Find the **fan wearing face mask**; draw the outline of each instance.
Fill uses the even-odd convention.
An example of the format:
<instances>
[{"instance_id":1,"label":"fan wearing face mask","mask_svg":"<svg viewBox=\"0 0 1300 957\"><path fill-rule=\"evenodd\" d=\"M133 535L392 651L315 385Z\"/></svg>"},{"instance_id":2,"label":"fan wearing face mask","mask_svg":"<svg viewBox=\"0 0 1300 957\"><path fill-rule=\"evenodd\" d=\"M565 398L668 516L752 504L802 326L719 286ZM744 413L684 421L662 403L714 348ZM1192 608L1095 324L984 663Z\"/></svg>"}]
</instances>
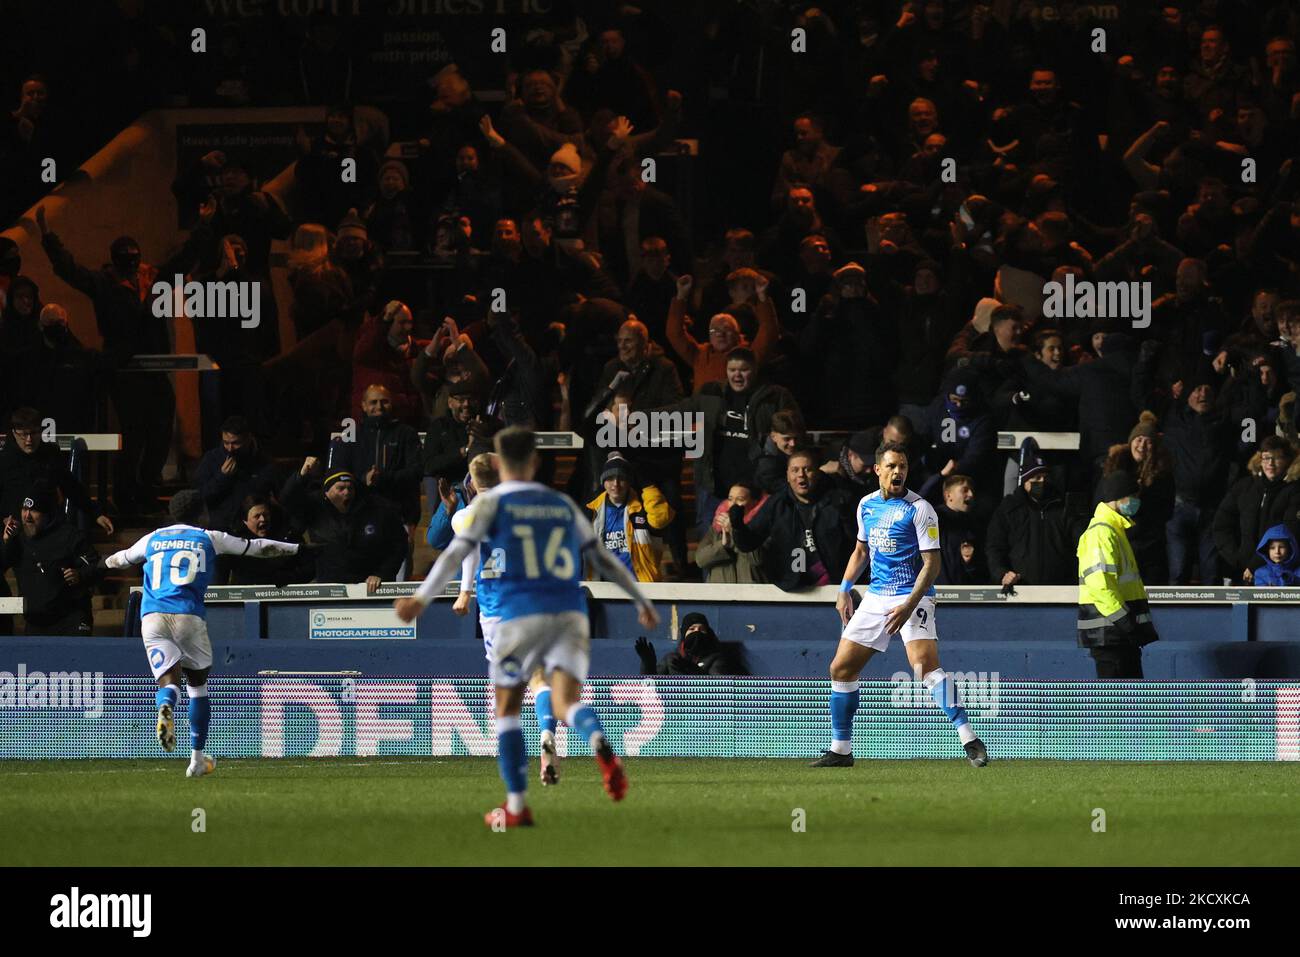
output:
<instances>
[{"instance_id":1,"label":"fan wearing face mask","mask_svg":"<svg viewBox=\"0 0 1300 957\"><path fill-rule=\"evenodd\" d=\"M746 675L750 673L743 644L739 642L724 642L716 635L704 614L692 611L681 619L680 638L674 650L657 659L653 644L643 636L637 639L635 649L640 660L642 675Z\"/></svg>"},{"instance_id":2,"label":"fan wearing face mask","mask_svg":"<svg viewBox=\"0 0 1300 957\"><path fill-rule=\"evenodd\" d=\"M1095 662L1098 679L1141 679L1143 675L1141 661L1141 647L1158 640L1136 558L1127 534L1142 505L1139 485L1128 471L1116 471L1104 477L1097 490L1098 502L1090 524L1081 537L1077 548L1079 586L1078 639L1080 646L1088 649Z\"/></svg>"}]
</instances>

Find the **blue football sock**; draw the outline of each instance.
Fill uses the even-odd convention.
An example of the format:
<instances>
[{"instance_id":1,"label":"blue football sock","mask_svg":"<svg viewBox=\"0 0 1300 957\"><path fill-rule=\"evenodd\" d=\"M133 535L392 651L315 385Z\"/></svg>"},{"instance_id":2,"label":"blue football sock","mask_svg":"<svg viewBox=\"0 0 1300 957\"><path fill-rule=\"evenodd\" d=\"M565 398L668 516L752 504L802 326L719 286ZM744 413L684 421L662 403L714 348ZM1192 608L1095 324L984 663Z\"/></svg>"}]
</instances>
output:
<instances>
[{"instance_id":1,"label":"blue football sock","mask_svg":"<svg viewBox=\"0 0 1300 957\"><path fill-rule=\"evenodd\" d=\"M832 681L830 708L833 733L831 751L842 754L852 753L852 725L860 700L859 682L856 680L848 682Z\"/></svg>"},{"instance_id":2,"label":"blue football sock","mask_svg":"<svg viewBox=\"0 0 1300 957\"><path fill-rule=\"evenodd\" d=\"M589 705L578 703L571 707L566 718L567 723L578 733L582 740L587 741L594 751L598 744L596 736L605 737L604 729L596 712Z\"/></svg>"},{"instance_id":3,"label":"blue football sock","mask_svg":"<svg viewBox=\"0 0 1300 957\"><path fill-rule=\"evenodd\" d=\"M508 794L521 795L527 790L527 756L524 736L517 716L499 716L496 721L498 732L498 759L500 774L506 786Z\"/></svg>"},{"instance_id":4,"label":"blue football sock","mask_svg":"<svg viewBox=\"0 0 1300 957\"><path fill-rule=\"evenodd\" d=\"M188 718L192 748L195 751L202 751L206 743L210 721L211 711L206 685L197 687L188 686L187 691L189 696L188 713Z\"/></svg>"},{"instance_id":5,"label":"blue football sock","mask_svg":"<svg viewBox=\"0 0 1300 957\"><path fill-rule=\"evenodd\" d=\"M941 670L936 670L925 676L924 683L929 689L934 700L949 719L962 737L964 742L968 736L974 738L973 732L969 728L969 720L964 708L961 704L957 686L953 679Z\"/></svg>"},{"instance_id":6,"label":"blue football sock","mask_svg":"<svg viewBox=\"0 0 1300 957\"><path fill-rule=\"evenodd\" d=\"M155 700L157 709L161 709L165 705L169 705L174 708L178 699L179 689L175 684L157 688Z\"/></svg>"},{"instance_id":7,"label":"blue football sock","mask_svg":"<svg viewBox=\"0 0 1300 957\"><path fill-rule=\"evenodd\" d=\"M534 706L540 732L556 732L557 722L552 709L550 688L544 688L535 693Z\"/></svg>"}]
</instances>

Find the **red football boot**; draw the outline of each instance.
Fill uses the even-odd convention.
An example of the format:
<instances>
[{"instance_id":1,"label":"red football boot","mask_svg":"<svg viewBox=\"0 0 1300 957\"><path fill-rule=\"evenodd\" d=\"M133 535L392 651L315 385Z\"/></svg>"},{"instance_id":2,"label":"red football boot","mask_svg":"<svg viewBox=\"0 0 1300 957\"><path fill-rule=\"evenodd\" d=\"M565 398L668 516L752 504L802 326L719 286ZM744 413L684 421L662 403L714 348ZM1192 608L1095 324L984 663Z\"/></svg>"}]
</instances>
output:
<instances>
[{"instance_id":1,"label":"red football boot","mask_svg":"<svg viewBox=\"0 0 1300 957\"><path fill-rule=\"evenodd\" d=\"M520 814L511 814L504 803L486 813L484 819L485 825L492 829L498 829L503 823L506 828L522 826L534 826L534 821L530 809L526 806Z\"/></svg>"},{"instance_id":2,"label":"red football boot","mask_svg":"<svg viewBox=\"0 0 1300 957\"><path fill-rule=\"evenodd\" d=\"M623 799L628 789L628 781L621 761L606 740L597 750L595 756L602 773L604 789L613 801L617 802Z\"/></svg>"}]
</instances>

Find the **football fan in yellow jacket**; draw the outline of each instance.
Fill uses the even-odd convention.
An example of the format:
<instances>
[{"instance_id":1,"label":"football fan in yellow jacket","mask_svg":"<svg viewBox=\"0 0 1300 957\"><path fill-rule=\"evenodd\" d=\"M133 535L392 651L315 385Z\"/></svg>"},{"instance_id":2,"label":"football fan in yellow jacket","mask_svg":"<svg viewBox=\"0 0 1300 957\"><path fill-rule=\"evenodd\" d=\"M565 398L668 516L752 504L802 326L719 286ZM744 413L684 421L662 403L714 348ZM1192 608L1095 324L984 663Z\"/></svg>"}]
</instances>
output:
<instances>
[{"instance_id":1,"label":"football fan in yellow jacket","mask_svg":"<svg viewBox=\"0 0 1300 957\"><path fill-rule=\"evenodd\" d=\"M1095 660L1098 678L1142 679L1141 646L1159 639L1152 622L1145 589L1126 531L1133 526L1141 503L1135 478L1126 471L1116 471L1103 479L1098 490L1099 502L1090 523L1078 542L1079 586L1078 639Z\"/></svg>"},{"instance_id":2,"label":"football fan in yellow jacket","mask_svg":"<svg viewBox=\"0 0 1300 957\"><path fill-rule=\"evenodd\" d=\"M633 474L629 461L616 453L611 453L600 476L605 490L586 505L593 515L593 527L597 539L629 568L639 582L657 582L662 580L660 565L661 546L657 534L672 522L675 512L655 485L648 485L638 491L633 482Z\"/></svg>"}]
</instances>

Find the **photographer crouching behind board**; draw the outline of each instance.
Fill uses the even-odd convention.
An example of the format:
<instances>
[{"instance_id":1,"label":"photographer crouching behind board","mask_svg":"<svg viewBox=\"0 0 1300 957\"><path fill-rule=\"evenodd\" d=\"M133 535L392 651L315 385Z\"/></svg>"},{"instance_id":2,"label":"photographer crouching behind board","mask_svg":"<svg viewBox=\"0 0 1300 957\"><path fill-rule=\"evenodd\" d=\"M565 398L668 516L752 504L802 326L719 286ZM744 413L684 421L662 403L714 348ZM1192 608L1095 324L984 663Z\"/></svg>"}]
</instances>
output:
<instances>
[{"instance_id":1,"label":"photographer crouching behind board","mask_svg":"<svg viewBox=\"0 0 1300 957\"><path fill-rule=\"evenodd\" d=\"M683 616L680 629L680 639L675 650L656 660L653 644L643 636L637 638L635 649L641 662L641 675L720 675L743 676L751 674L741 642L723 642L717 636L702 613L694 612Z\"/></svg>"}]
</instances>

